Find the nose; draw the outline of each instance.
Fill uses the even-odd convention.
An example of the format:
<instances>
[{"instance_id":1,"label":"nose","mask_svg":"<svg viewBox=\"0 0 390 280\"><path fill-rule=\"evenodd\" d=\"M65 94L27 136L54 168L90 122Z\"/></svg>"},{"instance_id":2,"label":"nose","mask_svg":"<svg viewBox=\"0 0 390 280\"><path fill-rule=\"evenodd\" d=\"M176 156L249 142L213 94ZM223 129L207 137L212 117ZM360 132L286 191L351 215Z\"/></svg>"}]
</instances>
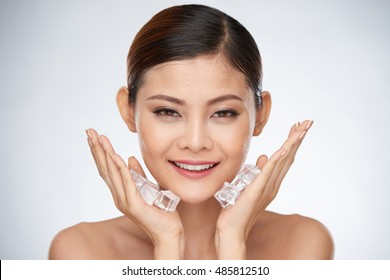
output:
<instances>
[{"instance_id":1,"label":"nose","mask_svg":"<svg viewBox=\"0 0 390 280\"><path fill-rule=\"evenodd\" d=\"M177 142L178 148L181 149L188 149L193 152L199 152L203 150L210 150L213 148L214 144L213 140L212 140L210 132L206 124L199 120L190 120L192 121L187 121L185 126L183 129L182 133Z\"/></svg>"}]
</instances>

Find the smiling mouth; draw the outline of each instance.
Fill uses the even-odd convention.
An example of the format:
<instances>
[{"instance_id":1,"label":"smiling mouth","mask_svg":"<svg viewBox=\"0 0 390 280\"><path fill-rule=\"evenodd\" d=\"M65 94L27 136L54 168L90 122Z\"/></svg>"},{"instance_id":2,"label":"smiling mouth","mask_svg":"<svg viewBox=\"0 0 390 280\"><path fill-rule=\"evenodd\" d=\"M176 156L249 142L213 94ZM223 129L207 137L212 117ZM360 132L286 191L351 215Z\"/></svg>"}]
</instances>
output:
<instances>
[{"instance_id":1,"label":"smiling mouth","mask_svg":"<svg viewBox=\"0 0 390 280\"><path fill-rule=\"evenodd\" d=\"M218 163L202 164L195 164L197 165L191 164L187 164L179 162L171 161L169 162L175 165L175 166L184 170L190 171L193 172L199 172L203 171L208 170L218 165Z\"/></svg>"}]
</instances>

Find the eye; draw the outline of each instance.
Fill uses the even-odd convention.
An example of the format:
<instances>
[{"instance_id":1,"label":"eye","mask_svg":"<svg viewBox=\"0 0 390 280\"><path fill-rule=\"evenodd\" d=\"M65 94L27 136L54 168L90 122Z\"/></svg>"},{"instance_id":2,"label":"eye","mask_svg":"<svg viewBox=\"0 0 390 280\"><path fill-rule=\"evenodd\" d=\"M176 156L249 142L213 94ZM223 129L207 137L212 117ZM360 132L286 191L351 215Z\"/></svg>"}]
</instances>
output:
<instances>
[{"instance_id":1,"label":"eye","mask_svg":"<svg viewBox=\"0 0 390 280\"><path fill-rule=\"evenodd\" d=\"M221 118L229 118L236 117L240 114L236 111L231 109L224 109L226 110L222 110L218 111L212 115L212 117Z\"/></svg>"},{"instance_id":2,"label":"eye","mask_svg":"<svg viewBox=\"0 0 390 280\"><path fill-rule=\"evenodd\" d=\"M173 109L165 108L159 108L152 112L155 114L155 115L165 117L180 117L180 114L174 110Z\"/></svg>"}]
</instances>

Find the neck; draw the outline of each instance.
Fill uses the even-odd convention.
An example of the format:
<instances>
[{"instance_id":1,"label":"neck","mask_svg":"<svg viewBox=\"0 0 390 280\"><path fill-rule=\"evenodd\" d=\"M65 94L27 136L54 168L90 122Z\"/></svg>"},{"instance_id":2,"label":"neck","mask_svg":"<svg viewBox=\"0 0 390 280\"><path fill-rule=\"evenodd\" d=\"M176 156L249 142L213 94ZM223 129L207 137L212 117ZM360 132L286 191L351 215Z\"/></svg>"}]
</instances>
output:
<instances>
[{"instance_id":1,"label":"neck","mask_svg":"<svg viewBox=\"0 0 390 280\"><path fill-rule=\"evenodd\" d=\"M215 242L215 235L216 223L220 213L221 208L215 199L211 199L199 204L190 204L181 202L177 209L183 226L185 237L185 249L184 258L187 259L208 259L206 258L215 259L216 257Z\"/></svg>"}]
</instances>

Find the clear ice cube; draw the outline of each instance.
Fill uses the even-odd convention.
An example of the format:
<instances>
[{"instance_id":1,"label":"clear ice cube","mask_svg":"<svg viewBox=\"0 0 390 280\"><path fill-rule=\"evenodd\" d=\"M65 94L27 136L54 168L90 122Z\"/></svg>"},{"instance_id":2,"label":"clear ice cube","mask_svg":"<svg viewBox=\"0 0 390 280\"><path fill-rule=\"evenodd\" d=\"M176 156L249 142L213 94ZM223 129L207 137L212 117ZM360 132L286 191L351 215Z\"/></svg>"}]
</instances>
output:
<instances>
[{"instance_id":1,"label":"clear ice cube","mask_svg":"<svg viewBox=\"0 0 390 280\"><path fill-rule=\"evenodd\" d=\"M224 185L221 190L220 190L214 195L223 208L226 208L231 205L234 205L240 193L240 191L231 184L227 182L225 182Z\"/></svg>"},{"instance_id":2,"label":"clear ice cube","mask_svg":"<svg viewBox=\"0 0 390 280\"><path fill-rule=\"evenodd\" d=\"M245 183L243 184L249 185L260 172L260 170L256 165L252 165L248 164L244 166L238 176L241 177L241 181Z\"/></svg>"},{"instance_id":3,"label":"clear ice cube","mask_svg":"<svg viewBox=\"0 0 390 280\"><path fill-rule=\"evenodd\" d=\"M181 199L170 191L160 191L159 186L151 182L145 178L134 171L130 170L132 176L136 186L141 196L147 204L154 205L167 212L175 211L176 207Z\"/></svg>"},{"instance_id":4,"label":"clear ice cube","mask_svg":"<svg viewBox=\"0 0 390 280\"><path fill-rule=\"evenodd\" d=\"M130 170L132 176L136 186L141 196L147 204L152 205L153 205L159 194L159 187L146 179L142 176L132 170Z\"/></svg>"},{"instance_id":5,"label":"clear ice cube","mask_svg":"<svg viewBox=\"0 0 390 280\"><path fill-rule=\"evenodd\" d=\"M164 191L160 191L159 195L156 200L154 204L161 209L167 212L171 212L175 211L176 207L178 204L180 200L181 199L170 191L168 190L166 191L162 190Z\"/></svg>"},{"instance_id":6,"label":"clear ice cube","mask_svg":"<svg viewBox=\"0 0 390 280\"><path fill-rule=\"evenodd\" d=\"M221 190L217 191L214 196L223 208L226 208L230 206L234 205L239 196L241 191L247 187L260 172L259 168L255 165L245 165L239 173L236 178L232 183L225 182Z\"/></svg>"}]
</instances>

